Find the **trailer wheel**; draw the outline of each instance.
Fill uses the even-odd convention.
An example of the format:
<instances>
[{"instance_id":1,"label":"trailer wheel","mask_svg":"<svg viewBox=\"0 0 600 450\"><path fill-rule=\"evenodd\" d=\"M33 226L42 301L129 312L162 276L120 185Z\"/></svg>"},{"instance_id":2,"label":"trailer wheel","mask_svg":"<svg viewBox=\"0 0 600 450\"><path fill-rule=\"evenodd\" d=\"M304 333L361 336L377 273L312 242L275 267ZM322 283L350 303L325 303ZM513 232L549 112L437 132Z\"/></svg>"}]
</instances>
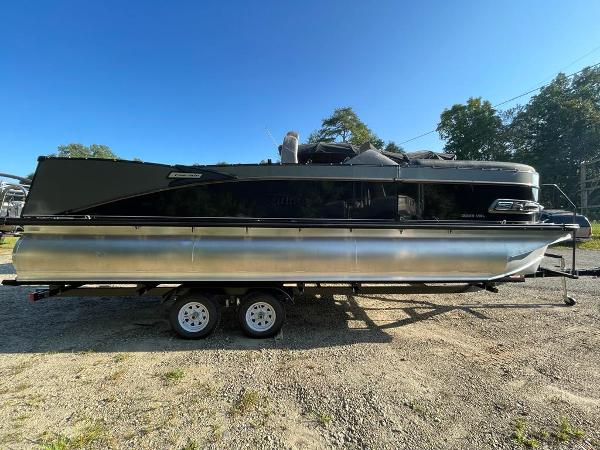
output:
<instances>
[{"instance_id":1,"label":"trailer wheel","mask_svg":"<svg viewBox=\"0 0 600 450\"><path fill-rule=\"evenodd\" d=\"M197 294L193 294L179 299L172 305L169 316L171 325L177 334L183 338L192 339L197 339L205 337L211 333L220 321L220 310L214 300L206 296Z\"/></svg>"},{"instance_id":2,"label":"trailer wheel","mask_svg":"<svg viewBox=\"0 0 600 450\"><path fill-rule=\"evenodd\" d=\"M285 310L281 301L273 295L267 292L255 292L249 294L243 298L238 310L238 318L244 333L250 337L257 338L264 338L273 336L279 332L285 319Z\"/></svg>"}]
</instances>

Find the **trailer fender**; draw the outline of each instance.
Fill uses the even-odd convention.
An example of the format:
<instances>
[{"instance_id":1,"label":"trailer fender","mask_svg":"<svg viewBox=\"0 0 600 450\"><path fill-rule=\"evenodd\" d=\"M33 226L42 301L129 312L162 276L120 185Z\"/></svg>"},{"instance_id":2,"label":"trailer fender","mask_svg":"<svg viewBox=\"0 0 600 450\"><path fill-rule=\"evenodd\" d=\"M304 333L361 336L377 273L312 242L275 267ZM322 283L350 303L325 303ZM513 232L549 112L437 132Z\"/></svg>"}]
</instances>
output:
<instances>
[{"instance_id":1,"label":"trailer fender","mask_svg":"<svg viewBox=\"0 0 600 450\"><path fill-rule=\"evenodd\" d=\"M288 290L282 287L262 287L260 288L256 288L248 289L245 295L248 295L255 292L269 292L275 295L284 303L289 305L294 304L294 297L292 289Z\"/></svg>"}]
</instances>

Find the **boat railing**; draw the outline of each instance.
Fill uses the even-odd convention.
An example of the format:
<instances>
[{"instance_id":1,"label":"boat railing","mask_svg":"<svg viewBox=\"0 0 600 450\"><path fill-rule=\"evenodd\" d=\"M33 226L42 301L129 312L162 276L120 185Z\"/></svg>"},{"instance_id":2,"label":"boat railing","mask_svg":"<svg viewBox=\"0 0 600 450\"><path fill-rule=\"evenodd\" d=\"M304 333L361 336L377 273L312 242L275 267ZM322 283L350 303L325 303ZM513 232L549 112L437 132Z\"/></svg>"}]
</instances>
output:
<instances>
[{"instance_id":1,"label":"boat railing","mask_svg":"<svg viewBox=\"0 0 600 450\"><path fill-rule=\"evenodd\" d=\"M577 206L561 188L556 184L545 183L547 184L541 184L541 186L547 186L552 187L559 192L560 195L570 204L572 208L573 218L573 224L577 224L576 218L577 214ZM576 232L575 228L572 232L572 253L571 274L575 276L577 272L576 269Z\"/></svg>"}]
</instances>

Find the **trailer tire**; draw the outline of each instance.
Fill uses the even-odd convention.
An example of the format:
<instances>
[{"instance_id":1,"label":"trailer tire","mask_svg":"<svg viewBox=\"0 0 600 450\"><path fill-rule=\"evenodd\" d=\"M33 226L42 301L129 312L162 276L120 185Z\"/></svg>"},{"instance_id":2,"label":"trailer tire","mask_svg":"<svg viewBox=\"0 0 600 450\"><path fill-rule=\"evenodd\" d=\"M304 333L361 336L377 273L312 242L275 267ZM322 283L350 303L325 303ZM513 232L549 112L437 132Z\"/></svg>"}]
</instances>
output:
<instances>
[{"instance_id":1,"label":"trailer tire","mask_svg":"<svg viewBox=\"0 0 600 450\"><path fill-rule=\"evenodd\" d=\"M215 301L211 297L199 294L191 294L180 298L175 301L170 310L169 317L171 325L175 332L180 336L187 339L197 339L206 337L215 329L220 320L220 309Z\"/></svg>"},{"instance_id":2,"label":"trailer tire","mask_svg":"<svg viewBox=\"0 0 600 450\"><path fill-rule=\"evenodd\" d=\"M265 338L274 336L280 331L285 319L285 309L283 303L274 295L268 292L253 292L246 295L242 300L238 308L238 319L244 333L248 336L254 338Z\"/></svg>"}]
</instances>

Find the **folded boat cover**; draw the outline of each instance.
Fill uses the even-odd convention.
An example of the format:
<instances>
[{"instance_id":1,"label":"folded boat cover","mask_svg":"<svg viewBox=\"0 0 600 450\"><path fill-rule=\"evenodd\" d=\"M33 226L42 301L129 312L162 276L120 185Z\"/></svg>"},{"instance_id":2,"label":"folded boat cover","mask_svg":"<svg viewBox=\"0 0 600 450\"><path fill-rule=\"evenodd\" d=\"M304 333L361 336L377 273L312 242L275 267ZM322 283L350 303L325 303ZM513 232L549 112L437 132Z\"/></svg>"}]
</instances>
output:
<instances>
[{"instance_id":1,"label":"folded boat cover","mask_svg":"<svg viewBox=\"0 0 600 450\"><path fill-rule=\"evenodd\" d=\"M456 160L456 155L451 153L439 153L428 150L422 150L418 151L407 153L407 157L411 160L422 159L447 160Z\"/></svg>"},{"instance_id":2,"label":"folded boat cover","mask_svg":"<svg viewBox=\"0 0 600 450\"><path fill-rule=\"evenodd\" d=\"M359 147L348 143L326 142L320 142L313 144L301 144L298 148L298 161L300 164L317 163L340 163L349 158L356 156L359 152Z\"/></svg>"},{"instance_id":3,"label":"folded boat cover","mask_svg":"<svg viewBox=\"0 0 600 450\"><path fill-rule=\"evenodd\" d=\"M397 152L390 152L377 149L369 143L359 146L343 142L321 142L310 144L301 144L298 148L298 162L301 164L308 164L312 163L319 164L332 164L341 163L345 161L369 150L375 151L399 164L410 164L412 160L423 159L446 160L456 160L456 155L448 153L439 153L428 150L423 150L407 153L403 151Z\"/></svg>"},{"instance_id":4,"label":"folded boat cover","mask_svg":"<svg viewBox=\"0 0 600 450\"><path fill-rule=\"evenodd\" d=\"M352 158L348 159L342 164L363 165L372 165L391 166L395 166L400 165L396 161L384 155L380 152L376 150L369 149Z\"/></svg>"}]
</instances>

